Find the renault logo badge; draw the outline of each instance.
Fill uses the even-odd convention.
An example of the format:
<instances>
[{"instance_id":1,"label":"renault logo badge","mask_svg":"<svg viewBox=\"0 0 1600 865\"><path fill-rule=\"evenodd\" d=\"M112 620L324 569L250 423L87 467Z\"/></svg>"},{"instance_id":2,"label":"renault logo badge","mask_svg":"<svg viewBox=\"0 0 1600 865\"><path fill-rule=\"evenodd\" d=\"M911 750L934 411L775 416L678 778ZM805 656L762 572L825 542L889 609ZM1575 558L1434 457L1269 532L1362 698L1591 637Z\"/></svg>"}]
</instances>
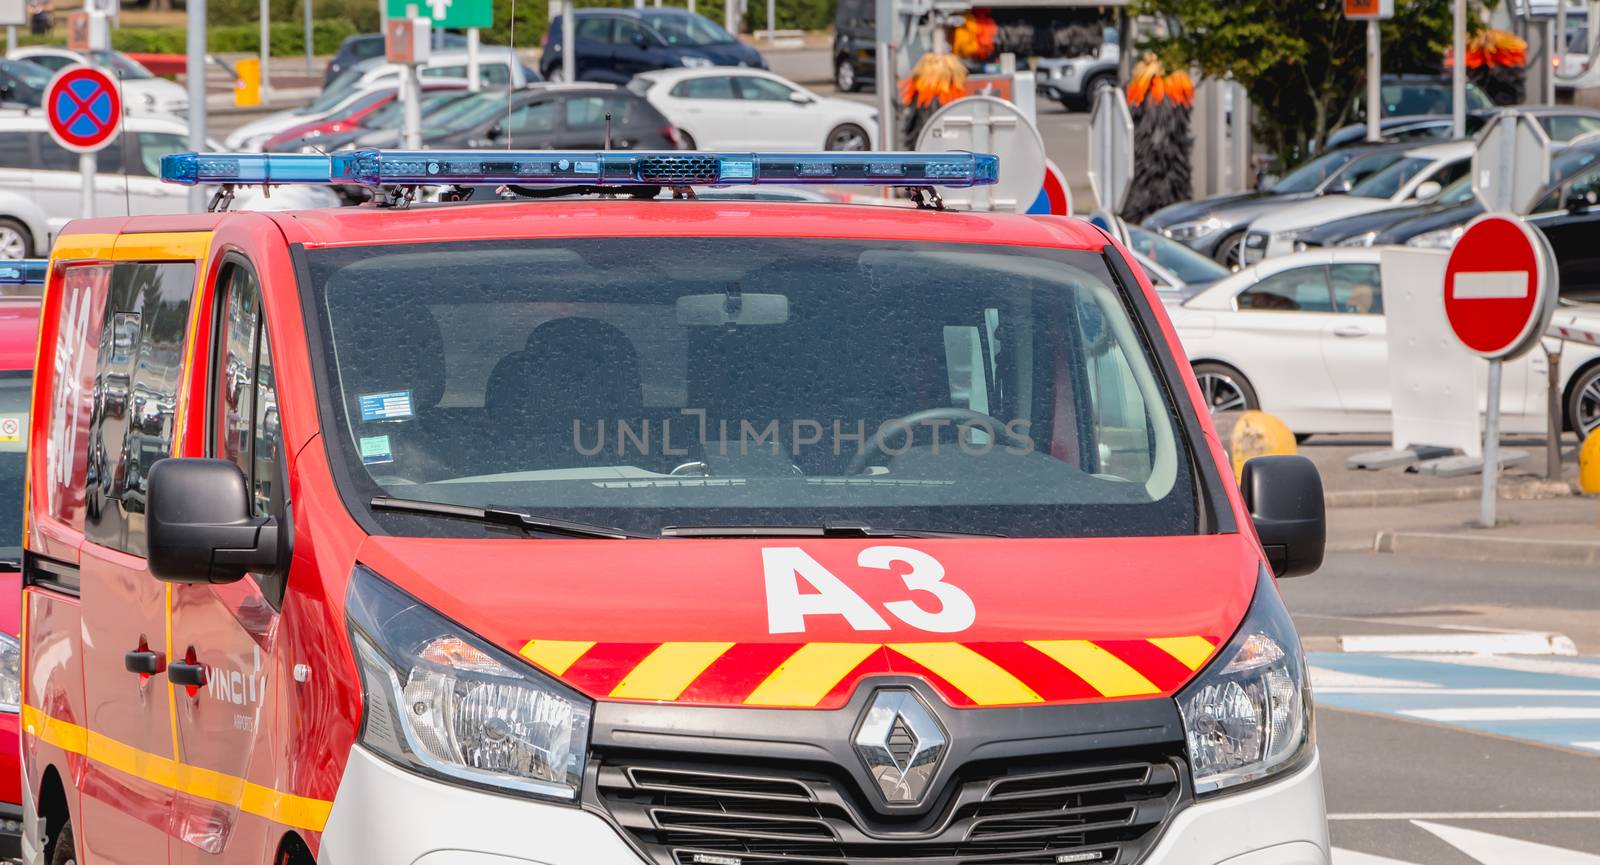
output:
<instances>
[{"instance_id":1,"label":"renault logo badge","mask_svg":"<svg viewBox=\"0 0 1600 865\"><path fill-rule=\"evenodd\" d=\"M880 690L869 705L854 741L855 746L886 801L894 805L912 805L922 801L947 750L948 739L927 706L911 691L902 689Z\"/></svg>"}]
</instances>

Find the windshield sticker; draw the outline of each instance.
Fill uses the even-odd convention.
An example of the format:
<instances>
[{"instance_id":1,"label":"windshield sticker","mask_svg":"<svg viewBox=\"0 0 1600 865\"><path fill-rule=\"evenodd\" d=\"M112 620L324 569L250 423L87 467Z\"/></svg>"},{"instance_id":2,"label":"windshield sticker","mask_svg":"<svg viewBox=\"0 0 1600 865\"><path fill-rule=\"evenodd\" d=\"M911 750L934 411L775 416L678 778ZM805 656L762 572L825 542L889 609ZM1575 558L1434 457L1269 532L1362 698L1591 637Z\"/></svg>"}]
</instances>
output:
<instances>
[{"instance_id":1,"label":"windshield sticker","mask_svg":"<svg viewBox=\"0 0 1600 865\"><path fill-rule=\"evenodd\" d=\"M0 414L0 452L20 450L26 436L28 424L26 414Z\"/></svg>"},{"instance_id":2,"label":"windshield sticker","mask_svg":"<svg viewBox=\"0 0 1600 865\"><path fill-rule=\"evenodd\" d=\"M389 436L385 435L363 436L359 441L361 460L364 465L391 463L394 461Z\"/></svg>"},{"instance_id":3,"label":"windshield sticker","mask_svg":"<svg viewBox=\"0 0 1600 865\"><path fill-rule=\"evenodd\" d=\"M360 416L363 422L406 420L413 417L412 394L410 390L359 395Z\"/></svg>"}]
</instances>

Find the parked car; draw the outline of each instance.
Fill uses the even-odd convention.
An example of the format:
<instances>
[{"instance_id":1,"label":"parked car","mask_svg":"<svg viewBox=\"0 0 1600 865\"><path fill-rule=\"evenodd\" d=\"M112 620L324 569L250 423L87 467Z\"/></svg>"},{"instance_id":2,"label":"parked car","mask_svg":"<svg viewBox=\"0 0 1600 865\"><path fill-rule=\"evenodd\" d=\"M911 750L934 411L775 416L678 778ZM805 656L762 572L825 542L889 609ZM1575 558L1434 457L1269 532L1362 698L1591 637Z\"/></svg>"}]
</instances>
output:
<instances>
[{"instance_id":1,"label":"parked car","mask_svg":"<svg viewBox=\"0 0 1600 865\"><path fill-rule=\"evenodd\" d=\"M49 70L27 60L0 59L0 105L12 107L37 108L41 106L44 91L54 74Z\"/></svg>"},{"instance_id":2,"label":"parked car","mask_svg":"<svg viewBox=\"0 0 1600 865\"><path fill-rule=\"evenodd\" d=\"M1115 27L1107 27L1101 46L1094 54L1070 58L1049 58L1039 60L1035 65L1036 87L1039 92L1058 102L1066 109L1082 111L1091 109L1100 91L1117 87L1119 83L1120 39Z\"/></svg>"},{"instance_id":3,"label":"parked car","mask_svg":"<svg viewBox=\"0 0 1600 865\"><path fill-rule=\"evenodd\" d=\"M1408 148L1404 145L1360 145L1318 155L1264 190L1223 195L1169 206L1148 217L1142 225L1178 241L1226 266L1236 268L1243 264L1242 250L1245 233L1252 221L1293 204L1334 192L1343 192L1402 158Z\"/></svg>"},{"instance_id":4,"label":"parked car","mask_svg":"<svg viewBox=\"0 0 1600 865\"><path fill-rule=\"evenodd\" d=\"M419 105L423 141L442 130L456 128L444 119L468 106L475 108L487 116L497 110L504 111L506 102L504 91L478 91L441 90L424 94ZM367 115L351 129L340 132L330 132L314 140L316 149L321 152L329 152L366 145L365 141L375 139L384 141L393 147L399 140L403 122L404 105L398 101L392 101ZM312 144L311 139L300 142L288 142L282 145L284 152L302 152Z\"/></svg>"},{"instance_id":5,"label":"parked car","mask_svg":"<svg viewBox=\"0 0 1600 865\"><path fill-rule=\"evenodd\" d=\"M1423 142L1448 140L1454 137L1454 118L1449 115L1407 115L1403 116L1384 117L1380 121L1381 142L1416 144ZM1330 134L1322 150L1331 151L1367 142L1367 125L1362 122L1341 127Z\"/></svg>"},{"instance_id":6,"label":"parked car","mask_svg":"<svg viewBox=\"0 0 1600 865\"><path fill-rule=\"evenodd\" d=\"M150 70L120 51L102 50L79 52L57 47L33 46L20 48L7 54L9 59L24 60L47 69L53 74L71 65L87 63L105 69L119 79L122 88L126 112L135 115L170 115L185 119L188 111L188 94L185 88L173 81L155 76Z\"/></svg>"},{"instance_id":7,"label":"parked car","mask_svg":"<svg viewBox=\"0 0 1600 865\"><path fill-rule=\"evenodd\" d=\"M262 150L272 152L325 152L324 139L345 132L361 128L361 122L367 117L389 105L396 104L403 110L403 104L397 102L399 87L385 87L370 91L362 98L348 104L341 110L327 116L283 131L264 142ZM438 80L429 79L423 86L423 98L432 93L467 93L467 81L446 79Z\"/></svg>"},{"instance_id":8,"label":"parked car","mask_svg":"<svg viewBox=\"0 0 1600 865\"><path fill-rule=\"evenodd\" d=\"M228 136L225 143L229 150L259 150L274 136L291 128L334 115L373 91L396 87L401 66L376 58L358 64L344 72L307 106L275 113L246 124ZM520 88L529 83L525 69L509 49L498 47L484 47L479 52L479 81L497 88ZM464 51L435 52L428 62L419 68L419 76L425 82L431 79L465 80L468 62Z\"/></svg>"},{"instance_id":9,"label":"parked car","mask_svg":"<svg viewBox=\"0 0 1600 865\"><path fill-rule=\"evenodd\" d=\"M1559 289L1562 299L1600 303L1600 162L1591 159L1589 163L1571 175L1552 185L1535 205L1528 221L1540 229L1548 239L1555 255L1560 278Z\"/></svg>"},{"instance_id":10,"label":"parked car","mask_svg":"<svg viewBox=\"0 0 1600 865\"><path fill-rule=\"evenodd\" d=\"M1260 409L1276 415L1298 435L1330 433L1388 433L1391 429L1391 393L1379 250L1337 247L1278 257L1233 274L1169 312L1212 412ZM1535 434L1544 432L1545 355L1538 350L1505 365L1502 425L1506 432ZM1580 437L1600 426L1600 349L1573 344L1563 352L1561 365L1566 411Z\"/></svg>"},{"instance_id":11,"label":"parked car","mask_svg":"<svg viewBox=\"0 0 1600 865\"><path fill-rule=\"evenodd\" d=\"M610 114L611 149L679 150L679 138L671 123L643 98L613 85L581 82L572 85L544 83L513 93L509 107L505 94L480 93L466 99L447 103L424 122L423 145L430 149L518 148L523 149L603 149L606 145L606 114ZM399 129L374 130L351 144L360 147L396 147L399 143Z\"/></svg>"},{"instance_id":12,"label":"parked car","mask_svg":"<svg viewBox=\"0 0 1600 865\"><path fill-rule=\"evenodd\" d=\"M876 71L876 0L837 0L832 55L835 87L842 92L853 92L875 85Z\"/></svg>"},{"instance_id":13,"label":"parked car","mask_svg":"<svg viewBox=\"0 0 1600 865\"><path fill-rule=\"evenodd\" d=\"M325 67L323 82L325 86L332 82L341 72L361 62L384 56L386 49L385 35L381 33L368 33L347 37L342 41L338 50ZM466 37L453 31L435 30L431 32L434 50L464 49L468 46Z\"/></svg>"},{"instance_id":14,"label":"parked car","mask_svg":"<svg viewBox=\"0 0 1600 865\"><path fill-rule=\"evenodd\" d=\"M1435 200L1444 188L1469 173L1475 145L1470 141L1456 141L1410 149L1386 168L1355 185L1345 194L1302 201L1256 219L1246 232L1243 253L1244 261L1249 264L1295 251L1299 233L1337 219Z\"/></svg>"},{"instance_id":15,"label":"parked car","mask_svg":"<svg viewBox=\"0 0 1600 865\"><path fill-rule=\"evenodd\" d=\"M646 98L680 130L688 149L733 150L818 150L860 151L874 148L877 137L876 108L853 100L821 96L778 75L762 70L722 68L706 69L677 69L642 73L627 85L629 90Z\"/></svg>"},{"instance_id":16,"label":"parked car","mask_svg":"<svg viewBox=\"0 0 1600 865\"><path fill-rule=\"evenodd\" d=\"M1472 179L1469 173L1459 178L1432 200L1402 207L1365 213L1328 222L1300 232L1296 238L1296 249L1301 250L1327 247L1374 246L1382 233L1393 226L1409 220L1443 212L1459 212L1463 206L1477 202L1472 186Z\"/></svg>"},{"instance_id":17,"label":"parked car","mask_svg":"<svg viewBox=\"0 0 1600 865\"><path fill-rule=\"evenodd\" d=\"M1568 105L1521 105L1523 106L1491 107L1471 112L1468 116L1466 130L1469 135L1475 135L1499 112L1513 109L1536 118L1554 144L1560 145L1600 130L1600 110ZM1432 139L1445 140L1454 136L1454 119L1447 115L1385 117L1381 123L1384 140L1418 142ZM1362 123L1343 127L1330 135L1327 147L1332 149L1366 140L1366 125Z\"/></svg>"},{"instance_id":18,"label":"parked car","mask_svg":"<svg viewBox=\"0 0 1600 865\"><path fill-rule=\"evenodd\" d=\"M1179 303L1199 293L1230 273L1226 267L1159 233L1134 225L1125 225L1129 248L1161 298L1168 304Z\"/></svg>"},{"instance_id":19,"label":"parked car","mask_svg":"<svg viewBox=\"0 0 1600 865\"><path fill-rule=\"evenodd\" d=\"M43 114L13 114L0 117L0 258L25 258L48 253L53 236L66 222L81 215L81 180L78 154L61 148L49 134ZM159 180L160 158L167 154L189 150L187 125L172 119L136 116L125 118L123 135L97 154L96 209L100 215L175 213L187 210L186 190Z\"/></svg>"},{"instance_id":20,"label":"parked car","mask_svg":"<svg viewBox=\"0 0 1600 865\"><path fill-rule=\"evenodd\" d=\"M760 53L739 41L720 26L701 15L671 8L608 9L575 10L575 74L578 80L624 84L641 72L679 67L696 68L727 66L767 69L767 63ZM540 71L547 80L558 80L563 76L562 51L562 18L556 15L550 22L542 49Z\"/></svg>"}]
</instances>

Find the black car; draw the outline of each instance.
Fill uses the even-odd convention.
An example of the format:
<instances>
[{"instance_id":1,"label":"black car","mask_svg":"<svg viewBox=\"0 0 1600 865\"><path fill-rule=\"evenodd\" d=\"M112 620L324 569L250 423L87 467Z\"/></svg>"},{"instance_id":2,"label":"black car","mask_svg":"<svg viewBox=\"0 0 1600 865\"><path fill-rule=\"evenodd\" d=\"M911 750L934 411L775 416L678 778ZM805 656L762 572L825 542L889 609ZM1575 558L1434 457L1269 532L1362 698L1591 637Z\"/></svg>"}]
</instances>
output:
<instances>
[{"instance_id":1,"label":"black car","mask_svg":"<svg viewBox=\"0 0 1600 865\"><path fill-rule=\"evenodd\" d=\"M324 74L324 87L341 72L363 61L385 55L385 36L379 32L347 37L341 44L335 56L329 61ZM462 35L447 31L433 31L432 40L433 47L439 49L462 49L467 47L467 39Z\"/></svg>"},{"instance_id":2,"label":"black car","mask_svg":"<svg viewBox=\"0 0 1600 865\"><path fill-rule=\"evenodd\" d=\"M607 147L607 113L610 117L610 149L679 150L678 132L669 121L644 99L612 85L580 84L567 85L543 84L513 92L509 106L505 93L477 93L471 98L447 103L423 120L423 145L429 149L467 149L492 148L596 150ZM356 140L355 147L398 147L399 130L386 133L375 133Z\"/></svg>"},{"instance_id":3,"label":"black car","mask_svg":"<svg viewBox=\"0 0 1600 865\"><path fill-rule=\"evenodd\" d=\"M1374 246L1381 234L1397 225L1440 213L1459 211L1463 205L1471 205L1477 202L1469 175L1458 179L1434 198L1426 202L1405 207L1383 210L1340 219L1300 232L1296 238L1296 249L1336 246Z\"/></svg>"},{"instance_id":4,"label":"black car","mask_svg":"<svg viewBox=\"0 0 1600 865\"><path fill-rule=\"evenodd\" d=\"M43 93L54 73L48 69L28 61L0 58L0 104L29 107L39 107L42 102Z\"/></svg>"},{"instance_id":5,"label":"black car","mask_svg":"<svg viewBox=\"0 0 1600 865\"><path fill-rule=\"evenodd\" d=\"M739 66L766 69L768 64L757 50L741 43L720 26L702 16L682 10L666 8L628 9L591 8L574 11L575 75L577 80L624 84L643 71L681 67ZM540 72L547 81L558 81L562 76L562 20L559 15L550 21L543 47Z\"/></svg>"},{"instance_id":6,"label":"black car","mask_svg":"<svg viewBox=\"0 0 1600 865\"><path fill-rule=\"evenodd\" d=\"M835 85L839 90L845 92L856 91L874 83L876 75L876 0L837 0L835 30L832 52Z\"/></svg>"}]
</instances>

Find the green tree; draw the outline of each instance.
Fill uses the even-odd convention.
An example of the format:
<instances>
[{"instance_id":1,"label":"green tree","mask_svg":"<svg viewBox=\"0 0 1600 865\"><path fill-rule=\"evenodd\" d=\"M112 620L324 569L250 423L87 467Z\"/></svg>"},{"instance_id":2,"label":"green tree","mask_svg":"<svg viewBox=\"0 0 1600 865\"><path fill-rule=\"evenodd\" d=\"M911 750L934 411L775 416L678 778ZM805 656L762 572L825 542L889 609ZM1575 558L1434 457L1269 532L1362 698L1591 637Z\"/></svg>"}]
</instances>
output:
<instances>
[{"instance_id":1,"label":"green tree","mask_svg":"<svg viewBox=\"0 0 1600 865\"><path fill-rule=\"evenodd\" d=\"M1335 128L1365 119L1355 108L1366 87L1365 22L1345 20L1342 0L1137 0L1137 14L1163 16L1175 22L1171 35L1143 40L1142 47L1157 52L1170 69L1195 68L1208 78L1230 75L1248 91L1255 110L1257 138L1286 164L1294 164L1322 145ZM1395 0L1395 18L1382 23L1384 73L1438 73L1451 38L1451 0Z\"/></svg>"}]
</instances>

